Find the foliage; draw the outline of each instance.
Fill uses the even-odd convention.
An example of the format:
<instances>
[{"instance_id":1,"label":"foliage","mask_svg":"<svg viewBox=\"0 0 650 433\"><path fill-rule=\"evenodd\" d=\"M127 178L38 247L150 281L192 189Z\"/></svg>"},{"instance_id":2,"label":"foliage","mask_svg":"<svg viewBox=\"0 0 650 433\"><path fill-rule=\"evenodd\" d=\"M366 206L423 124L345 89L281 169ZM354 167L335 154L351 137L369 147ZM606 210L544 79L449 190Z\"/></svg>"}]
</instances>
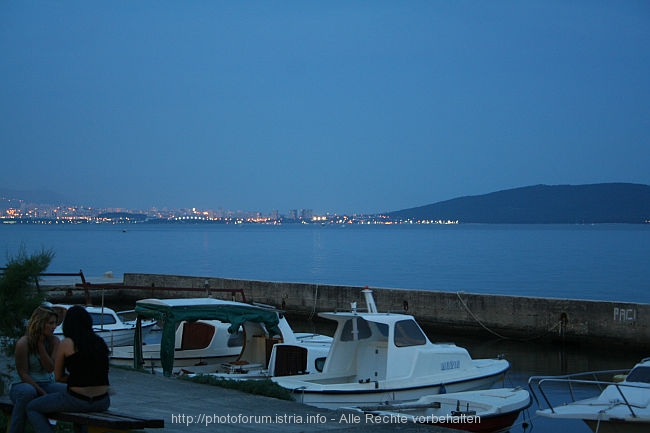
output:
<instances>
[{"instance_id":1,"label":"foliage","mask_svg":"<svg viewBox=\"0 0 650 433\"><path fill-rule=\"evenodd\" d=\"M22 246L19 252L15 257L9 257L4 270L0 277L0 335L7 338L10 343L24 334L26 323L35 308L43 302L44 296L36 290L36 283L40 274L46 270L54 256L53 251L43 249L39 252L28 255Z\"/></svg>"},{"instance_id":2,"label":"foliage","mask_svg":"<svg viewBox=\"0 0 650 433\"><path fill-rule=\"evenodd\" d=\"M292 393L269 379L251 380L235 380L222 378L209 375L197 375L192 377L184 376L180 376L181 379L203 384L207 384L242 391L250 394L259 395L285 400L294 401Z\"/></svg>"}]
</instances>

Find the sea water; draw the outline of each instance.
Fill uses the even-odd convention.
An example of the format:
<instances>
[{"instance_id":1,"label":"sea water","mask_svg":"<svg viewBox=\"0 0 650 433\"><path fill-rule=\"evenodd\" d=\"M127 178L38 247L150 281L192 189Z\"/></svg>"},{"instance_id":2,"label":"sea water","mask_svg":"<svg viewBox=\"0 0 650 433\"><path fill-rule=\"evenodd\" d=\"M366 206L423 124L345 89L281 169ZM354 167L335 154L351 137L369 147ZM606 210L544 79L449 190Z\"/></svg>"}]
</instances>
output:
<instances>
[{"instance_id":1,"label":"sea water","mask_svg":"<svg viewBox=\"0 0 650 433\"><path fill-rule=\"evenodd\" d=\"M0 225L0 250L8 257L14 256L22 249L29 254L45 248L56 253L48 272L83 272L91 280L112 271L116 281L125 273L151 273L277 281L483 293L650 303L650 225L510 225L392 226L245 225L237 226L213 225L15 225ZM535 342L504 338L480 338L439 335L434 328L425 330L432 341L452 341L469 350L473 358L485 358L503 354L513 365L504 385L526 387L529 376L573 373L583 371L630 368L646 354L631 351L617 352L608 347L545 346ZM580 421L558 421L535 417L535 402L510 432L551 433L558 430L585 433L591 431ZM295 325L296 330L328 333L331 329L313 329L314 324ZM521 425L522 421L529 424L526 430Z\"/></svg>"},{"instance_id":2,"label":"sea water","mask_svg":"<svg viewBox=\"0 0 650 433\"><path fill-rule=\"evenodd\" d=\"M329 226L288 224L280 226L256 225L150 225L146 224L116 225L96 224L69 225L2 224L0 228L0 251L7 257L14 256L22 247L28 254L43 249L51 250L56 254L47 272L83 272L88 278L99 277L110 271L118 279L125 273L153 273L258 280L410 289L650 303L650 225L337 225Z\"/></svg>"}]
</instances>

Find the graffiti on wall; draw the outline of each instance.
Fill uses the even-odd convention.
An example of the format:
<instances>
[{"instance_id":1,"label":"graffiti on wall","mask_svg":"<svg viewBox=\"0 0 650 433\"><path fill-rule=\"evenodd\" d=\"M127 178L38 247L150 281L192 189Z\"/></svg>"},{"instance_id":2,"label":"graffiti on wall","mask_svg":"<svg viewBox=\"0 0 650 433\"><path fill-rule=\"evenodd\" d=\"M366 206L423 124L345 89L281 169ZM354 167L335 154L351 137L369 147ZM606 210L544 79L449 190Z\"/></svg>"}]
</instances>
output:
<instances>
[{"instance_id":1,"label":"graffiti on wall","mask_svg":"<svg viewBox=\"0 0 650 433\"><path fill-rule=\"evenodd\" d=\"M624 308L614 307L613 318L614 322L622 322L626 323L631 322L635 322L637 317L637 310L632 308Z\"/></svg>"}]
</instances>

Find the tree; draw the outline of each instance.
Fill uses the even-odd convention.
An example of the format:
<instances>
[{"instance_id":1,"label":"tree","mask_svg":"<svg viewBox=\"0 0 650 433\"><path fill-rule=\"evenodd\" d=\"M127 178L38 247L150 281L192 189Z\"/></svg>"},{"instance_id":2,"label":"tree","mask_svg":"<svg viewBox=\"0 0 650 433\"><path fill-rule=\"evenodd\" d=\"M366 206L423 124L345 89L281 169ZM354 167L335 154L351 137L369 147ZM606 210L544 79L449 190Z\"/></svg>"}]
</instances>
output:
<instances>
[{"instance_id":1,"label":"tree","mask_svg":"<svg viewBox=\"0 0 650 433\"><path fill-rule=\"evenodd\" d=\"M22 246L19 252L15 257L9 257L4 271L0 276L0 335L6 338L11 342L24 335L26 324L34 309L44 301L44 295L35 288L40 274L46 270L54 256L53 250L44 250L28 255Z\"/></svg>"}]
</instances>

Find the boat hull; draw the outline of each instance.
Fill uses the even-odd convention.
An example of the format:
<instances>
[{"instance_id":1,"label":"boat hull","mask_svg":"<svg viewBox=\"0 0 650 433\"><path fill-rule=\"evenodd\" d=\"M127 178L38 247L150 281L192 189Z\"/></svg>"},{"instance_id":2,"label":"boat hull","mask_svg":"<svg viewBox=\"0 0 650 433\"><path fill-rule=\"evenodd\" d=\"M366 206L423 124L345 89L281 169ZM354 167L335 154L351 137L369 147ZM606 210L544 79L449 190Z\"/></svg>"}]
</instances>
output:
<instances>
[{"instance_id":1,"label":"boat hull","mask_svg":"<svg viewBox=\"0 0 650 433\"><path fill-rule=\"evenodd\" d=\"M235 360L241 351L241 347L225 347L212 350L207 349L185 350L176 350L174 354L174 367L183 367L211 365ZM115 365L133 366L133 345L116 348L111 355L110 362ZM161 367L160 347L159 343L143 346L143 361L145 367Z\"/></svg>"},{"instance_id":2,"label":"boat hull","mask_svg":"<svg viewBox=\"0 0 650 433\"><path fill-rule=\"evenodd\" d=\"M95 333L104 339L109 348L112 349L116 347L132 345L133 344L135 328L131 329L109 330L99 330L95 329ZM146 335L150 331L153 326L153 322L151 325L142 327L143 335Z\"/></svg>"},{"instance_id":3,"label":"boat hull","mask_svg":"<svg viewBox=\"0 0 650 433\"><path fill-rule=\"evenodd\" d=\"M414 422L438 426L450 429L466 431L478 433L493 433L506 431L511 428L519 416L521 410L517 410L509 413L489 416L483 416L477 417L472 415L460 416L453 418L448 418L448 421L444 421L445 418L439 418L435 421L429 420L425 417L420 420L415 419Z\"/></svg>"},{"instance_id":4,"label":"boat hull","mask_svg":"<svg viewBox=\"0 0 650 433\"><path fill-rule=\"evenodd\" d=\"M635 411L635 416L631 415L629 410L625 405L606 402L601 402L597 399L592 399L581 402L573 403L562 406L555 407L552 412L550 409L538 410L537 414L548 418L561 420L568 419L575 419L584 421L593 432L604 433L610 432L615 433L646 433L650 431L650 411L646 408L634 407Z\"/></svg>"},{"instance_id":5,"label":"boat hull","mask_svg":"<svg viewBox=\"0 0 650 433\"><path fill-rule=\"evenodd\" d=\"M480 377L471 377L451 383L434 383L422 386L386 386L373 382L344 387L335 385L331 386L326 385L317 390L302 387L288 388L293 391L296 401L312 406L328 409L335 409L345 406L364 406L386 404L393 402L397 402L415 400L426 395L451 393L491 388L495 383L504 380L506 368L494 374ZM280 377L276 382L285 388L292 382L283 382Z\"/></svg>"},{"instance_id":6,"label":"boat hull","mask_svg":"<svg viewBox=\"0 0 650 433\"><path fill-rule=\"evenodd\" d=\"M519 388L502 388L477 391L471 391L448 394L425 396L413 402L374 408L359 408L367 415L375 415L382 416L408 423L427 424L472 432L489 433L502 432L510 429L517 419L521 411L529 407L532 403L529 391Z\"/></svg>"},{"instance_id":7,"label":"boat hull","mask_svg":"<svg viewBox=\"0 0 650 433\"><path fill-rule=\"evenodd\" d=\"M136 320L122 320L122 316L131 313L127 311L118 312L106 307L85 306L92 319L94 332L104 340L111 351L117 347L133 345L136 326ZM62 326L62 322L68 309L72 305L62 304L54 304L52 306L59 316L60 322L54 332L54 335L60 339L64 338ZM148 320L141 323L142 334L145 336L151 331L156 323L155 321Z\"/></svg>"},{"instance_id":8,"label":"boat hull","mask_svg":"<svg viewBox=\"0 0 650 433\"><path fill-rule=\"evenodd\" d=\"M646 358L629 370L612 370L577 373L564 376L536 376L529 378L529 388L541 397L548 407L537 411L537 415L553 419L562 420L571 419L584 421L594 432L603 433L612 432L637 433L650 431L650 358ZM565 387L566 393L560 403L548 399L549 389L552 385L557 393L557 387ZM579 391L581 395L599 393L591 397L577 400L576 396ZM540 401L536 394L536 400Z\"/></svg>"},{"instance_id":9,"label":"boat hull","mask_svg":"<svg viewBox=\"0 0 650 433\"><path fill-rule=\"evenodd\" d=\"M350 408L363 412L366 416L367 421L374 416L374 422L392 422L400 424L409 423L426 424L459 430L484 433L491 433L507 431L514 423L523 409L528 408L532 402L529 391L519 388L502 388L425 396L415 401L382 406Z\"/></svg>"},{"instance_id":10,"label":"boat hull","mask_svg":"<svg viewBox=\"0 0 650 433\"><path fill-rule=\"evenodd\" d=\"M650 431L650 421L641 422L619 421L602 421L600 422L592 420L584 420L591 430L596 433L646 433Z\"/></svg>"}]
</instances>

